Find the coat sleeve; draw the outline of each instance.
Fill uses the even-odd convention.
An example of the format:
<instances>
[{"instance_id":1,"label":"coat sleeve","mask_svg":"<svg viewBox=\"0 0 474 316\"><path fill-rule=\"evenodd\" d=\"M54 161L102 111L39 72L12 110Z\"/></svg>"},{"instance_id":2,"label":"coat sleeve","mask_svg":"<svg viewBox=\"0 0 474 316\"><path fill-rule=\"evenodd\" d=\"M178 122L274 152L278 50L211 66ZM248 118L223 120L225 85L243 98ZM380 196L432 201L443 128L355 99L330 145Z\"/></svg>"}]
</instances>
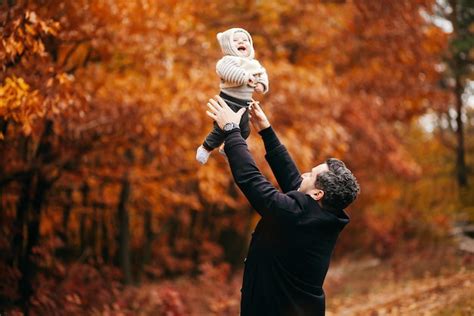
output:
<instances>
[{"instance_id":1,"label":"coat sleeve","mask_svg":"<svg viewBox=\"0 0 474 316\"><path fill-rule=\"evenodd\" d=\"M251 74L241 67L240 68L240 63L238 59L231 56L225 56L217 62L216 67L216 71L220 78L227 82L234 84L242 85L247 83Z\"/></svg>"},{"instance_id":2,"label":"coat sleeve","mask_svg":"<svg viewBox=\"0 0 474 316\"><path fill-rule=\"evenodd\" d=\"M280 192L262 175L248 149L246 142L242 137L239 129L235 129L226 134L225 146L225 150L234 179L236 183L248 200L254 209L263 217L274 217L280 219L294 222L302 213L304 209L303 200L296 198L292 195L288 195Z\"/></svg>"},{"instance_id":3,"label":"coat sleeve","mask_svg":"<svg viewBox=\"0 0 474 316\"><path fill-rule=\"evenodd\" d=\"M280 187L284 193L298 189L302 181L301 175L285 146L281 143L271 126L259 132L263 139L266 151L265 157L271 168Z\"/></svg>"}]
</instances>

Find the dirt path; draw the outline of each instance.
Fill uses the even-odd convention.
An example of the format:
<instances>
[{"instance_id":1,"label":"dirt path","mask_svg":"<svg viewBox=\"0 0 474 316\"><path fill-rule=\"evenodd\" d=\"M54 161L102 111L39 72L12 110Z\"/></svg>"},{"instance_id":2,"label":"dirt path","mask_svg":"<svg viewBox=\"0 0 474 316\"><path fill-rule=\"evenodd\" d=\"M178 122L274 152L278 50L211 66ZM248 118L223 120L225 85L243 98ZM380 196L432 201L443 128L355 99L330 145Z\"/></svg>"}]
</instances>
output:
<instances>
[{"instance_id":1,"label":"dirt path","mask_svg":"<svg viewBox=\"0 0 474 316\"><path fill-rule=\"evenodd\" d=\"M332 305L337 307L327 311L327 316L344 315L436 315L441 311L448 309L461 303L462 300L474 301L474 271L461 271L454 274L443 276L426 278L418 280L411 280L402 284L398 283L388 284L380 291L372 291L365 295L352 296L348 299L340 298L335 298ZM456 308L456 315L474 315L473 305Z\"/></svg>"}]
</instances>

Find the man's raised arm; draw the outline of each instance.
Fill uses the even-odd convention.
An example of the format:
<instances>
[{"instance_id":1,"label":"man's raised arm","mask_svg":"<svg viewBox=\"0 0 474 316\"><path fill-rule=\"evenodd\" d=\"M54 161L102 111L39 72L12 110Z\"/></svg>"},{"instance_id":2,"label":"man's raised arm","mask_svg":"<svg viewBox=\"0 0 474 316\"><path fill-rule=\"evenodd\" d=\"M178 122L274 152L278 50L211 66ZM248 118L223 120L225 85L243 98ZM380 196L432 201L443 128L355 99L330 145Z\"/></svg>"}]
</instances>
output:
<instances>
[{"instance_id":1,"label":"man's raised arm","mask_svg":"<svg viewBox=\"0 0 474 316\"><path fill-rule=\"evenodd\" d=\"M241 135L238 127L244 108L235 113L230 109L222 98L216 97L219 103L212 99L208 102L209 111L207 111L208 116L215 120L219 127L223 129L226 136L225 141L225 150L234 179L236 183L254 208L263 217L270 216L285 220L295 220L304 208L305 199L299 195L284 194L280 192L262 175L248 149L247 144ZM230 124L230 129L225 128Z\"/></svg>"},{"instance_id":2,"label":"man's raised arm","mask_svg":"<svg viewBox=\"0 0 474 316\"><path fill-rule=\"evenodd\" d=\"M259 132L264 142L266 150L266 154L265 157L271 168L283 192L287 192L298 189L302 181L301 175L286 148L278 139L272 127L266 129Z\"/></svg>"},{"instance_id":3,"label":"man's raised arm","mask_svg":"<svg viewBox=\"0 0 474 316\"><path fill-rule=\"evenodd\" d=\"M271 168L281 188L284 193L298 189L302 181L301 175L286 148L279 140L276 134L270 124L265 114L258 103L259 102L255 102L251 105L250 114L250 118L253 125L262 137L266 151L265 157Z\"/></svg>"},{"instance_id":4,"label":"man's raised arm","mask_svg":"<svg viewBox=\"0 0 474 316\"><path fill-rule=\"evenodd\" d=\"M248 149L247 144L241 135L239 129L235 129L227 133L225 141L225 150L234 179L236 183L254 208L262 217L270 216L285 220L295 220L302 211L303 207L304 199L298 199L298 196L288 195L280 192L262 175Z\"/></svg>"}]
</instances>

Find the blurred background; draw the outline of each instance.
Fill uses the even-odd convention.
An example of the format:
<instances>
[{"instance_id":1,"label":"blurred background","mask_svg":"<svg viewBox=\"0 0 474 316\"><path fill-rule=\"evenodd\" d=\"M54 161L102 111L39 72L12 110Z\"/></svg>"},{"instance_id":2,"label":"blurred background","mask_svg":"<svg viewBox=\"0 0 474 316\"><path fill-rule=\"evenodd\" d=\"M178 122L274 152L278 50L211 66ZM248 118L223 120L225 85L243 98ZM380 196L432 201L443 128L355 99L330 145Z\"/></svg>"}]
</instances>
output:
<instances>
[{"instance_id":1,"label":"blurred background","mask_svg":"<svg viewBox=\"0 0 474 316\"><path fill-rule=\"evenodd\" d=\"M204 167L195 162L195 151L213 125L205 113L207 100L220 91L215 65L222 56L215 34L231 27L243 27L252 34L257 58L269 73L270 93L258 97L276 131L304 172L331 156L344 160L360 181L362 193L348 211L352 221L340 236L326 282L328 315L472 315L474 311L474 199L474 2L467 0L365 0L313 1L295 0L181 1L159 0L115 1L109 0L41 1L0 0L0 315L238 315L242 269L250 237L258 218L233 182L225 157L214 153ZM263 172L273 181L259 136L254 131L247 142Z\"/></svg>"}]
</instances>

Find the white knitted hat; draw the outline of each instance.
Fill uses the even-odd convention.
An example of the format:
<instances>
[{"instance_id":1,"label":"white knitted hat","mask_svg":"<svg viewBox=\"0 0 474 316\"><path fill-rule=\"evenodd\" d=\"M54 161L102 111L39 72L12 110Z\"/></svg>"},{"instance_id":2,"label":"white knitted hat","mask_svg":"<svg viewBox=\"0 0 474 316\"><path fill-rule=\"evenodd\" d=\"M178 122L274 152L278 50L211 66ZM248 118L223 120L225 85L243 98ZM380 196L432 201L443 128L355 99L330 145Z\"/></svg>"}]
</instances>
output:
<instances>
[{"instance_id":1,"label":"white knitted hat","mask_svg":"<svg viewBox=\"0 0 474 316\"><path fill-rule=\"evenodd\" d=\"M249 41L250 53L248 58L253 59L255 54L253 46L253 41L251 35L245 29L239 28L232 28L217 34L217 38L221 47L222 51L224 55L239 56L238 52L232 44L233 38L235 33L240 32L244 33L248 37Z\"/></svg>"}]
</instances>

